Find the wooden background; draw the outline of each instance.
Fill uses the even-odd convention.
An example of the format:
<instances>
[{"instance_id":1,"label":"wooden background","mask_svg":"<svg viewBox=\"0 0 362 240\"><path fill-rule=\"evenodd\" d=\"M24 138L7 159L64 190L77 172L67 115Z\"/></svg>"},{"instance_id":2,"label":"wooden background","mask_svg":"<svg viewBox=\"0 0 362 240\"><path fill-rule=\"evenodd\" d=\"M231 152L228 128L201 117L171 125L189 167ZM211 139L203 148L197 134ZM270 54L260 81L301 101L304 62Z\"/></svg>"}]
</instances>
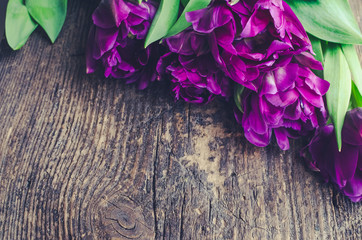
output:
<instances>
[{"instance_id":1,"label":"wooden background","mask_svg":"<svg viewBox=\"0 0 362 240\"><path fill-rule=\"evenodd\" d=\"M104 79L101 73L86 76L84 51L92 12L96 6L96 1L75 0L69 2L69 14L58 41L52 46L42 30L38 30L20 51L12 52L4 41L1 45L0 62L0 239L237 239L362 239L362 204L353 203L334 189L332 185L324 183L319 175L308 170L298 154L305 141L292 141L291 151L281 152L274 141L268 148L255 148L243 138L240 127L234 122L232 110L224 102L218 101L203 107L181 103L174 103L165 88L156 86L142 92L119 81ZM353 9L361 26L362 5L360 0L352 0Z\"/></svg>"}]
</instances>

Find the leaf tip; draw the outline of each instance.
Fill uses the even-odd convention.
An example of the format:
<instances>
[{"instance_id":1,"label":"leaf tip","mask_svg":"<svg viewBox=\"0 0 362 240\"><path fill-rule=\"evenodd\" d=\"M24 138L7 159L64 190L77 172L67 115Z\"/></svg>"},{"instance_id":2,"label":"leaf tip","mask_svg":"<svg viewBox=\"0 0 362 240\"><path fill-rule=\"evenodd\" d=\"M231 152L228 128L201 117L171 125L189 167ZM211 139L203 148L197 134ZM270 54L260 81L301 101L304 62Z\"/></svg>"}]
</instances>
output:
<instances>
[{"instance_id":1,"label":"leaf tip","mask_svg":"<svg viewBox=\"0 0 362 240\"><path fill-rule=\"evenodd\" d=\"M145 50L150 44L149 41L145 41L144 46Z\"/></svg>"},{"instance_id":2,"label":"leaf tip","mask_svg":"<svg viewBox=\"0 0 362 240\"><path fill-rule=\"evenodd\" d=\"M342 144L338 144L338 151L341 152L342 148Z\"/></svg>"}]
</instances>

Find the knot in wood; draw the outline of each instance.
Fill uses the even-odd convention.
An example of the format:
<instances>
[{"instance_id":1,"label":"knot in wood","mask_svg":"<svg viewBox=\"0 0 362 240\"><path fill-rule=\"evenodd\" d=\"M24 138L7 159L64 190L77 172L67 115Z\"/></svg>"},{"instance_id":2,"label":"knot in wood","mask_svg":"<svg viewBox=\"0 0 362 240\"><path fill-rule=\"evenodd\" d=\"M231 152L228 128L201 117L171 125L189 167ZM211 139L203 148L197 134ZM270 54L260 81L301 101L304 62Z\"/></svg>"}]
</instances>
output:
<instances>
[{"instance_id":1,"label":"knot in wood","mask_svg":"<svg viewBox=\"0 0 362 240\"><path fill-rule=\"evenodd\" d=\"M152 229L146 225L144 217L142 213L142 207L137 205L134 201L119 196L115 199L101 201L98 211L99 216L98 217L99 223L97 227L100 232L100 236L112 239L137 239L141 240L146 239L151 239L154 237L154 233Z\"/></svg>"}]
</instances>

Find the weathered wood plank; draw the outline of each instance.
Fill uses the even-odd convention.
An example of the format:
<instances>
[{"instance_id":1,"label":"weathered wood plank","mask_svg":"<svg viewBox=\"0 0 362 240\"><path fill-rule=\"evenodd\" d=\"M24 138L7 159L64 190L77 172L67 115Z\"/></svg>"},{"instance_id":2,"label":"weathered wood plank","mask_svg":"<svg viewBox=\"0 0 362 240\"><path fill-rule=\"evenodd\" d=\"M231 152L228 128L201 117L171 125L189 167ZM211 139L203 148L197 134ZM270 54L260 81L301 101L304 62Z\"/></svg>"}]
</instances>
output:
<instances>
[{"instance_id":1,"label":"weathered wood plank","mask_svg":"<svg viewBox=\"0 0 362 240\"><path fill-rule=\"evenodd\" d=\"M362 239L362 204L354 204L340 194L330 185L323 182L319 176L306 168L299 156L299 149L304 145L302 141L292 141L291 151L285 152L279 150L275 143L266 148L255 148L242 137L241 129L234 121L232 111L224 102L219 101L203 107L173 102L164 86L155 86L141 92L118 81L104 79L101 73L85 76L84 50L90 22L90 16L96 5L96 1L69 1L69 14L64 28L55 44L51 45L42 31L37 31L22 50L13 53L3 41L0 54L0 196L0 239L7 239L170 239ZM362 7L359 0L355 0L351 3L361 25ZM362 56L361 47L358 54Z\"/></svg>"}]
</instances>

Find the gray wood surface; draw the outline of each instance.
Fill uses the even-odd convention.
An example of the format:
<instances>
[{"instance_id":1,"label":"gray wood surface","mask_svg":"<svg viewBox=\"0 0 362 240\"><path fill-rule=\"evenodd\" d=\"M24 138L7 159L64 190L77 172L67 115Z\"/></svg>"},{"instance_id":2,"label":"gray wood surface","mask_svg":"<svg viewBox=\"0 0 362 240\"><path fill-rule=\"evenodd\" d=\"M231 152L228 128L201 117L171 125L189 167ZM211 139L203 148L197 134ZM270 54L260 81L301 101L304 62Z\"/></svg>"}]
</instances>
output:
<instances>
[{"instance_id":1,"label":"gray wood surface","mask_svg":"<svg viewBox=\"0 0 362 240\"><path fill-rule=\"evenodd\" d=\"M144 91L140 91L117 80L104 79L101 73L86 76L84 52L92 12L96 6L96 1L75 0L69 2L69 12L64 28L55 44L51 45L44 32L38 29L21 51L11 51L4 41L1 45L0 65L0 239L226 239L362 239L362 203L353 203L334 189L332 185L324 183L320 176L307 169L299 155L299 149L306 143L301 140L292 142L290 151L280 151L274 141L268 148L257 148L247 142L241 133L241 127L236 124L230 107L224 102L217 101L207 106L198 106L173 102L165 87L154 86ZM360 0L352 0L351 4L361 26L362 5Z\"/></svg>"}]
</instances>

